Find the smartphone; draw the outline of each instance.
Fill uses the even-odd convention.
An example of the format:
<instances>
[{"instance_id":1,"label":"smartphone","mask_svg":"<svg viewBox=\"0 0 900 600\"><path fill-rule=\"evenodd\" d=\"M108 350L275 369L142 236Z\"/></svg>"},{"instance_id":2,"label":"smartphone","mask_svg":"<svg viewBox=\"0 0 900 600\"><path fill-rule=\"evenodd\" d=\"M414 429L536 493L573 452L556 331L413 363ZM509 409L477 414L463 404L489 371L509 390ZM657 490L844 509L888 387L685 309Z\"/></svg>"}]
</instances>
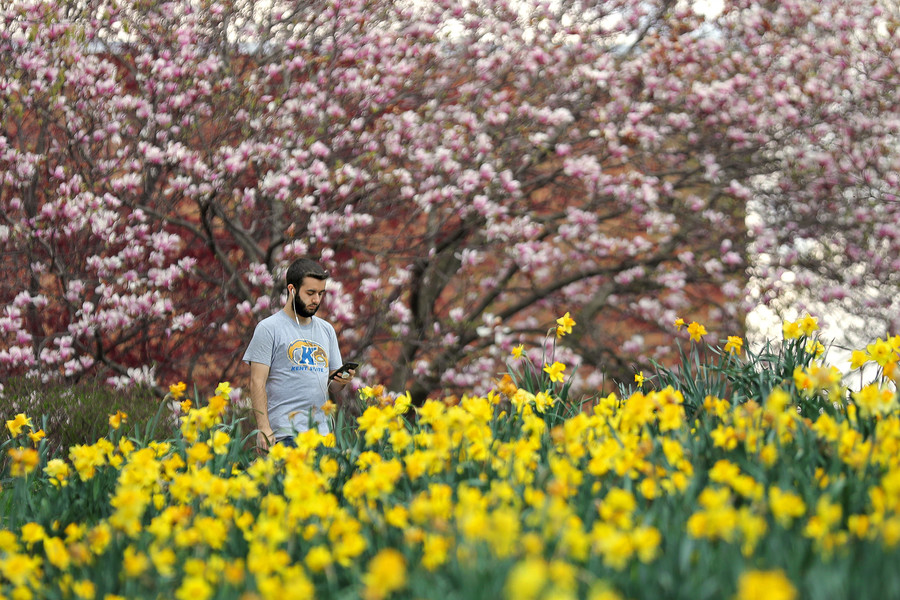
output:
<instances>
[{"instance_id":1,"label":"smartphone","mask_svg":"<svg viewBox=\"0 0 900 600\"><path fill-rule=\"evenodd\" d=\"M338 369L331 375L330 379L334 379L351 370L354 370L360 365L356 362L346 362Z\"/></svg>"}]
</instances>

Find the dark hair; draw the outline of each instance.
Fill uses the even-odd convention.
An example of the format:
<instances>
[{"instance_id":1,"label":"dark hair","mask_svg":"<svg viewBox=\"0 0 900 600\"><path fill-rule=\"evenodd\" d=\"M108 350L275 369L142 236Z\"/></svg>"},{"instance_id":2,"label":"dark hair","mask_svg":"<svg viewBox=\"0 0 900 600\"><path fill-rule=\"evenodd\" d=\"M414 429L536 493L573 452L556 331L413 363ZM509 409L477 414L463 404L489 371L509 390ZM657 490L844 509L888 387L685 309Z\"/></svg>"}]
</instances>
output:
<instances>
[{"instance_id":1,"label":"dark hair","mask_svg":"<svg viewBox=\"0 0 900 600\"><path fill-rule=\"evenodd\" d=\"M310 259L306 258L295 260L289 267L286 274L286 285L294 285L297 289L301 286L303 281L306 277L310 277L321 280L327 280L329 276L322 266Z\"/></svg>"}]
</instances>

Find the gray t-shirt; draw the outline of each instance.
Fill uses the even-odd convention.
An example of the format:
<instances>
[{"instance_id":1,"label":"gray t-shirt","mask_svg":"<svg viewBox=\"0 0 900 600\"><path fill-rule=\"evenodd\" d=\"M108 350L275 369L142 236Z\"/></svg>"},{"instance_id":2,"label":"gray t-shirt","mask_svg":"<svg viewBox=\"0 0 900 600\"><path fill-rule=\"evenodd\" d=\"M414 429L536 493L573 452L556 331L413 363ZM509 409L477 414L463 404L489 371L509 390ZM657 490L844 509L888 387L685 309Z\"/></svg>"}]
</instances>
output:
<instances>
[{"instance_id":1,"label":"gray t-shirt","mask_svg":"<svg viewBox=\"0 0 900 600\"><path fill-rule=\"evenodd\" d=\"M259 322L243 358L246 363L255 362L268 365L270 369L266 385L269 421L276 437L292 436L297 432L307 431L311 411L320 433L325 434L331 431L322 409L328 398L328 374L342 365L342 361L334 329L331 324L315 316L309 325L298 324L282 310Z\"/></svg>"}]
</instances>

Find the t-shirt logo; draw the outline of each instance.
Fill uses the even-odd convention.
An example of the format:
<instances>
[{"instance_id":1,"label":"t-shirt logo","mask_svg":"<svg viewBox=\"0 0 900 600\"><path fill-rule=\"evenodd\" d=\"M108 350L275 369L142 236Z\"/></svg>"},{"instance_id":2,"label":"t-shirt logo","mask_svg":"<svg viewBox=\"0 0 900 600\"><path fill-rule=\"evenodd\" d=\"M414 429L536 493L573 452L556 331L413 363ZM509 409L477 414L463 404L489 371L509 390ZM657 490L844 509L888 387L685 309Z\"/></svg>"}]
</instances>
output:
<instances>
[{"instance_id":1,"label":"t-shirt logo","mask_svg":"<svg viewBox=\"0 0 900 600\"><path fill-rule=\"evenodd\" d=\"M288 358L293 364L291 371L297 371L306 370L323 371L327 370L328 362L327 355L324 349L319 345L314 342L306 340L297 340L288 347Z\"/></svg>"}]
</instances>

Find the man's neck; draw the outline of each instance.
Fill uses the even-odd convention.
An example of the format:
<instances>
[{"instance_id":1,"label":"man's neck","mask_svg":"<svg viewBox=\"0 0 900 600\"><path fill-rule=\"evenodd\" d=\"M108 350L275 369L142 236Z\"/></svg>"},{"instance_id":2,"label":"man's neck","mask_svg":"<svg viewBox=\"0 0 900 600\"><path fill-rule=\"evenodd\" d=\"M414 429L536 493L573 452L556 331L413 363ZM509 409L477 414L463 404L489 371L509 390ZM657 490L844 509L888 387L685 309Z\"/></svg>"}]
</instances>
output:
<instances>
[{"instance_id":1,"label":"man's neck","mask_svg":"<svg viewBox=\"0 0 900 600\"><path fill-rule=\"evenodd\" d=\"M285 312L290 319L302 325L309 325L312 321L312 317L303 317L296 314L296 313L290 305L289 303L284 309Z\"/></svg>"}]
</instances>

